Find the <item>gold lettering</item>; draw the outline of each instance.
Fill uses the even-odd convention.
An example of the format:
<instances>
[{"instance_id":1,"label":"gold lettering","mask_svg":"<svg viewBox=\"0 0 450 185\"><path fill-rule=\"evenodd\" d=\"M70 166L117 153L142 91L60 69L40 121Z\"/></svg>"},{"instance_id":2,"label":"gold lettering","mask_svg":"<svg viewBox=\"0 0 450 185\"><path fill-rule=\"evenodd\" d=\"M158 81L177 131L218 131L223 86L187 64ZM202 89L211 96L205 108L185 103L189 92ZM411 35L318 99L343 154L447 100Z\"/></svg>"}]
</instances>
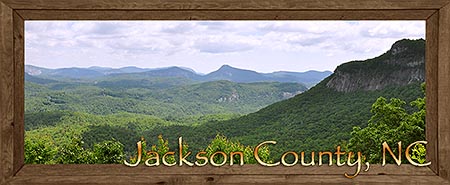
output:
<instances>
[{"instance_id":1,"label":"gold lettering","mask_svg":"<svg viewBox=\"0 0 450 185\"><path fill-rule=\"evenodd\" d=\"M174 152L168 152L164 154L162 158L162 161L164 165L168 166L172 166L176 165L176 162L172 163L171 164L166 161L166 157L169 155L173 155L172 156L176 153Z\"/></svg>"},{"instance_id":2,"label":"gold lettering","mask_svg":"<svg viewBox=\"0 0 450 185\"><path fill-rule=\"evenodd\" d=\"M323 165L322 164L322 156L324 155L328 155L329 157L328 156L329 166L333 165L332 164L332 153L330 152L319 152L319 166Z\"/></svg>"},{"instance_id":3,"label":"gold lettering","mask_svg":"<svg viewBox=\"0 0 450 185\"><path fill-rule=\"evenodd\" d=\"M293 166L298 163L298 154L294 152L287 152L283 154L281 159L281 163L285 166ZM294 162L290 164L285 161L285 158L288 154L292 154L294 157Z\"/></svg>"},{"instance_id":4,"label":"gold lettering","mask_svg":"<svg viewBox=\"0 0 450 185\"><path fill-rule=\"evenodd\" d=\"M341 155L345 155L346 152L342 152L340 151L341 147L339 146L337 146L336 151L334 154L336 154L336 159L337 157L336 161L336 165L338 166L342 166L346 164L345 163L341 163Z\"/></svg>"},{"instance_id":5,"label":"gold lettering","mask_svg":"<svg viewBox=\"0 0 450 185\"><path fill-rule=\"evenodd\" d=\"M206 154L206 152L202 151L200 153L199 151L196 155L196 159L197 159L195 162L196 165L199 166L205 166L208 162L208 158L204 156L199 156L202 154ZM198 160L204 160L204 163L199 163Z\"/></svg>"},{"instance_id":6,"label":"gold lettering","mask_svg":"<svg viewBox=\"0 0 450 185\"><path fill-rule=\"evenodd\" d=\"M145 161L145 165L148 166L159 166L160 164L159 154L156 152L150 151L146 153L148 154L146 155L153 155L155 156L151 157ZM156 162L152 164L150 163L151 159L152 161L153 159L157 161Z\"/></svg>"},{"instance_id":7,"label":"gold lettering","mask_svg":"<svg viewBox=\"0 0 450 185\"><path fill-rule=\"evenodd\" d=\"M358 152L358 159L353 163L351 163L351 160L353 152L349 152L348 155L347 165L351 167L357 164L357 169L354 175L348 175L346 171L344 174L344 176L351 179L352 178L356 177L360 172L361 168L361 154L362 156L361 152ZM367 167L366 172L368 169ZM367 165L369 164L367 163L366 163Z\"/></svg>"},{"instance_id":8,"label":"gold lettering","mask_svg":"<svg viewBox=\"0 0 450 185\"><path fill-rule=\"evenodd\" d=\"M141 160L142 156L142 144L141 141L137 142L138 158L138 159L135 164L131 164L129 163L125 160L124 159L124 164L127 166L131 167L135 167L138 166Z\"/></svg>"},{"instance_id":9,"label":"gold lettering","mask_svg":"<svg viewBox=\"0 0 450 185\"><path fill-rule=\"evenodd\" d=\"M315 154L313 150L311 153L311 162L308 164L305 163L305 152L301 152L301 165L304 166L311 166L315 165L314 156Z\"/></svg>"},{"instance_id":10,"label":"gold lettering","mask_svg":"<svg viewBox=\"0 0 450 185\"><path fill-rule=\"evenodd\" d=\"M388 142L383 142L382 147L383 145L383 157L382 166L385 166L386 164L386 148L390 154L393 158L398 166L402 165L401 164L401 142L402 141L398 142L398 158L396 158L394 154L387 143Z\"/></svg>"},{"instance_id":11,"label":"gold lettering","mask_svg":"<svg viewBox=\"0 0 450 185\"><path fill-rule=\"evenodd\" d=\"M256 146L254 150L254 156L258 163L264 166L276 166L280 164L280 162L277 162L273 164L269 164L262 161L259 156L258 151L260 147L268 143L271 144L276 144L276 141L265 141L261 143Z\"/></svg>"},{"instance_id":12,"label":"gold lettering","mask_svg":"<svg viewBox=\"0 0 450 185\"><path fill-rule=\"evenodd\" d=\"M420 164L413 161L410 156L409 151L411 147L416 145L418 144L422 144L426 145L427 143L427 141L417 141L411 144L406 148L405 153L407 159L412 165L421 167L431 165L431 162L426 163L424 164Z\"/></svg>"},{"instance_id":13,"label":"gold lettering","mask_svg":"<svg viewBox=\"0 0 450 185\"><path fill-rule=\"evenodd\" d=\"M184 155L183 157L183 150L182 137L179 137L178 141L179 147L179 166L182 166L183 163L185 163L189 166L193 166L194 164L186 160L186 158L192 153L190 152L186 153L185 157Z\"/></svg>"},{"instance_id":14,"label":"gold lettering","mask_svg":"<svg viewBox=\"0 0 450 185\"><path fill-rule=\"evenodd\" d=\"M242 152L230 152L230 165L231 167L234 163L234 155L236 155L236 154L240 156L240 164L241 166L244 165L244 156Z\"/></svg>"},{"instance_id":15,"label":"gold lettering","mask_svg":"<svg viewBox=\"0 0 450 185\"><path fill-rule=\"evenodd\" d=\"M214 166L219 167L217 166L222 166L226 163L227 159L227 155L224 152L218 151L214 153L210 156L210 163ZM215 163L214 158L217 154L221 154L223 156L223 160L222 163L219 164Z\"/></svg>"}]
</instances>

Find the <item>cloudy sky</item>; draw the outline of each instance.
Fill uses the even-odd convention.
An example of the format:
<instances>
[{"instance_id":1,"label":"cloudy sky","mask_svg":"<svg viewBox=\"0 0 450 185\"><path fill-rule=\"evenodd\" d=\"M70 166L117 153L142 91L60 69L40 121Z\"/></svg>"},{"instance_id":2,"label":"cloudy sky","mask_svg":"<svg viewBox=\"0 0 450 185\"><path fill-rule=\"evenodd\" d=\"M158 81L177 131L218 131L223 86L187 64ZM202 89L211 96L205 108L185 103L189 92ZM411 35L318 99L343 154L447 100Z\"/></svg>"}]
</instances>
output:
<instances>
[{"instance_id":1,"label":"cloudy sky","mask_svg":"<svg viewBox=\"0 0 450 185\"><path fill-rule=\"evenodd\" d=\"M206 73L216 70L222 65L227 64L235 67L254 70L260 72L286 71L327 70L333 71L339 64L353 60L362 60L375 57L387 51L394 42L403 38L417 39L425 37L425 21L419 21L243 21L26 21L25 26L26 35L25 63L33 65L50 68L102 66L115 68L129 66L136 66L146 68L177 66L189 67L200 73Z\"/></svg>"}]
</instances>

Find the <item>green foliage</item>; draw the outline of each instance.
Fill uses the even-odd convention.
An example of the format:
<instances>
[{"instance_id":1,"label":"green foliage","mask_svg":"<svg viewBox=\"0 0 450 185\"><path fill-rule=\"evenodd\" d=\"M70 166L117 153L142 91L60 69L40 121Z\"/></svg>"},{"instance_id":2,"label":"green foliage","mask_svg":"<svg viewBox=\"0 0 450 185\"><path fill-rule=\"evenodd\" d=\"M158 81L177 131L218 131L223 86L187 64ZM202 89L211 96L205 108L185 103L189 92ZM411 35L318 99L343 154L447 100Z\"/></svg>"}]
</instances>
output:
<instances>
[{"instance_id":1,"label":"green foliage","mask_svg":"<svg viewBox=\"0 0 450 185\"><path fill-rule=\"evenodd\" d=\"M73 138L68 142L58 145L53 142L51 138L47 137L42 137L37 139L26 137L25 140L25 163L28 164L94 164L103 164L122 163L124 154L123 153L123 145L119 142L114 140L101 142L94 145L93 149L87 149L83 147L83 141L79 138Z\"/></svg>"},{"instance_id":2,"label":"green foliage","mask_svg":"<svg viewBox=\"0 0 450 185\"><path fill-rule=\"evenodd\" d=\"M416 98L422 96L417 83L399 86L390 86L380 90L371 91L339 92L327 87L331 76L309 90L291 98L293 94L306 90L303 85L296 83L263 82L259 83L235 83L227 81L199 82L185 78L173 77L165 78L146 76L137 78L136 74L123 74L91 79L71 79L45 80L37 79L25 82L25 105L26 151L26 163L117 163L123 154L129 157L135 149L136 142L140 138L146 151L156 151L161 154L169 150L169 146L177 146L178 137L183 135L183 140L188 142L190 150L195 151L207 150L209 153L220 150L227 152L242 150L247 157L252 148L246 146L255 146L265 140L275 140L277 144L269 147L271 154L276 157L287 151L294 149L305 152L331 150L342 141L349 140L348 149L365 151L376 154L379 150L380 142L386 140L392 147L399 138L406 144L424 136L425 98ZM361 74L365 78L371 78L381 74L386 75L401 66L394 63L420 60L424 50L422 41L403 40L399 43L411 51L396 53L389 51L379 57L363 62L351 62L340 66L340 71ZM264 160L270 161L269 150L265 148L260 151ZM140 136L144 136L149 139L148 143L158 143L147 148L147 141ZM371 156L370 160L377 160L380 156ZM255 163L250 159L245 159L245 163ZM404 102L411 102L410 107ZM163 139L161 133L168 138Z\"/></svg>"},{"instance_id":3,"label":"green foliage","mask_svg":"<svg viewBox=\"0 0 450 185\"><path fill-rule=\"evenodd\" d=\"M26 113L25 116L25 122L26 122L25 126L25 130L30 130L37 129L41 127L49 126L53 126L57 123L65 116L71 116L70 112L64 111L54 111L50 112L36 112Z\"/></svg>"},{"instance_id":4,"label":"green foliage","mask_svg":"<svg viewBox=\"0 0 450 185\"><path fill-rule=\"evenodd\" d=\"M170 150L169 146L168 141L163 139L162 135L159 135L158 138L158 144L152 146L150 151L157 152L159 155L161 157ZM175 158L173 155L166 157L166 161L169 163L171 163L175 162ZM183 146L187 147L183 152L184 155L186 153L188 149L187 145L185 142ZM153 157L151 156L150 156L148 157Z\"/></svg>"},{"instance_id":5,"label":"green foliage","mask_svg":"<svg viewBox=\"0 0 450 185\"><path fill-rule=\"evenodd\" d=\"M424 164L426 161L426 150L425 146L421 144L418 144L414 146L411 151L411 159L415 160L416 161L420 164Z\"/></svg>"},{"instance_id":6,"label":"green foliage","mask_svg":"<svg viewBox=\"0 0 450 185\"><path fill-rule=\"evenodd\" d=\"M271 155L276 157L287 151L294 149L301 151L324 151L331 150L343 140L347 140L351 137L350 133L354 126L367 127L367 122L370 118L370 110L371 106L379 96L392 97L398 97L410 101L414 100L421 95L420 84L416 83L404 86L392 87L374 91L360 91L348 93L338 92L326 87L327 80L325 80L308 91L293 98L275 103L260 110L260 111L232 119L221 121L212 121L197 125L183 125L179 124L164 126L157 126L150 130L142 133L149 138L156 138L158 134L163 134L169 140L169 144L174 144L178 136L183 136L183 139L189 142L191 148L196 151L203 150L217 134L221 134L234 141L239 141L244 145L255 146L263 141L270 140L277 141L277 145L270 146ZM406 107L407 113L415 108L414 107Z\"/></svg>"},{"instance_id":7,"label":"green foliage","mask_svg":"<svg viewBox=\"0 0 450 185\"><path fill-rule=\"evenodd\" d=\"M41 138L38 140L31 139L27 136L25 139L25 163L28 164L50 164L54 163L54 158L57 152L54 146L48 143L49 139L50 138Z\"/></svg>"},{"instance_id":8,"label":"green foliage","mask_svg":"<svg viewBox=\"0 0 450 185\"><path fill-rule=\"evenodd\" d=\"M117 141L113 140L109 141L105 141L100 143L95 144L93 148L92 154L94 158L95 163L100 164L118 164L123 162L123 156L124 158L123 149L123 144Z\"/></svg>"},{"instance_id":9,"label":"green foliage","mask_svg":"<svg viewBox=\"0 0 450 185\"><path fill-rule=\"evenodd\" d=\"M62 81L46 84L35 84L28 81L25 85L25 111L30 117L30 121L36 120L31 118L33 113L62 111L73 112L81 112L98 115L105 115L125 112L139 114L151 115L171 121L186 117L213 114L244 114L256 111L261 108L275 102L288 98L287 93L293 94L307 90L303 85L296 83L263 82L259 83L237 83L226 81L219 81L200 83L179 83L179 79L152 79L150 84L140 79L134 79L135 82L117 80L113 78L98 82L72 82ZM37 128L41 126L36 123L32 123L27 127ZM156 83L164 84L168 83L173 84L166 87L159 87ZM133 84L141 84L145 86L128 86ZM51 125L53 122L39 124Z\"/></svg>"},{"instance_id":10,"label":"green foliage","mask_svg":"<svg viewBox=\"0 0 450 185\"><path fill-rule=\"evenodd\" d=\"M26 124L31 123L26 137L33 140L38 140L44 137L50 137L56 148L63 143L71 143L71 137L83 138L83 148L92 148L97 143L114 139L123 144L125 154L130 155L135 148L136 142L142 136L150 138L149 143L158 143L158 135L162 134L167 136L168 145L177 146L178 136L183 136L183 140L189 142L189 146L192 151L204 150L216 136L219 133L234 141L238 141L247 146L255 146L264 140L275 140L278 144L270 147L272 155L276 157L293 148L304 151L313 150L330 150L342 140L348 140L353 126L357 125L362 128L366 127L364 120L370 120L370 107L375 100L382 95L386 97L398 97L410 101L419 96L418 83L400 87L393 87L378 91L342 93L326 88L325 81L308 91L289 100L276 103L257 112L243 116L236 114L197 115L182 117L174 115L170 122L154 116L124 112L106 115L97 115L79 112L44 111L38 112L30 112ZM424 102L419 99L413 103L415 107L405 107L404 111L409 112L420 107L424 107ZM425 114L424 110L411 114L419 120L423 119ZM30 118L38 118L43 115L41 120L30 120Z\"/></svg>"},{"instance_id":11,"label":"green foliage","mask_svg":"<svg viewBox=\"0 0 450 185\"><path fill-rule=\"evenodd\" d=\"M404 39L397 42L392 46L398 48L403 52L394 52L392 49L383 54L377 57L370 59L362 61L353 61L342 64L338 67L340 71L346 73L364 75L363 77L368 78L375 76L383 76L390 73L400 70L409 70L403 66L398 64L404 64L411 61L417 61L422 60L425 55L425 40L421 39L415 40ZM424 64L421 64L420 68L425 69Z\"/></svg>"},{"instance_id":12,"label":"green foliage","mask_svg":"<svg viewBox=\"0 0 450 185\"><path fill-rule=\"evenodd\" d=\"M144 137L141 137L140 142L141 142L142 158L140 163L144 163L147 159L157 156L151 154L150 152L154 152L158 153L161 162L164 155L164 154L170 151L169 145L167 139L166 141L161 134L157 138L157 144L149 146L151 147L149 148L147 141ZM172 163L176 162L175 157L176 156L170 155L165 158L166 162L171 163ZM133 155L129 157L130 161L131 165L132 164L136 163L138 159L138 155ZM185 143L183 143L183 147L185 147L183 153L184 154L186 154L188 149L188 145ZM137 151L134 151L135 154L137 154ZM151 164L155 161L150 161Z\"/></svg>"},{"instance_id":13,"label":"green foliage","mask_svg":"<svg viewBox=\"0 0 450 185\"><path fill-rule=\"evenodd\" d=\"M244 164L256 164L257 162L253 156L254 148L253 148L249 146L245 146L236 141L237 142L234 142L228 139L224 136L218 134L211 142L208 146L204 151L207 153L207 156L211 156L214 153L218 151L222 151L228 155L232 152L242 152L244 157ZM258 153L261 159L262 160L268 163L270 163L270 153L268 147L265 146L260 148ZM216 155L214 161L217 163L221 163L223 160L223 156L219 155ZM235 155L233 160L234 164L239 164L240 160L239 155Z\"/></svg>"},{"instance_id":14,"label":"green foliage","mask_svg":"<svg viewBox=\"0 0 450 185\"><path fill-rule=\"evenodd\" d=\"M386 98L381 97L376 100L371 109L372 117L369 119L367 127L363 128L359 127L354 127L351 133L351 137L348 143L348 148L353 151L360 151L364 152L369 162L374 163L382 163L382 143L386 141L391 148L396 148L399 141L402 141L402 150L404 151L409 144L417 141L425 139L425 98L418 98L410 103L411 108L415 108L411 114L405 108L406 102L397 98L391 98L389 102ZM387 157L388 162L393 162L393 158ZM393 149L394 154L398 152Z\"/></svg>"},{"instance_id":15,"label":"green foliage","mask_svg":"<svg viewBox=\"0 0 450 185\"><path fill-rule=\"evenodd\" d=\"M62 164L89 164L93 163L92 157L92 153L89 151L84 149L82 145L83 145L83 141L82 140L78 138L74 138L71 143L66 143L61 146L60 146L57 159L56 160L57 163Z\"/></svg>"},{"instance_id":16,"label":"green foliage","mask_svg":"<svg viewBox=\"0 0 450 185\"><path fill-rule=\"evenodd\" d=\"M205 149L199 151L205 151L208 158L214 153L219 151L223 152L228 155L232 152L243 152L244 156L244 164L253 164L258 163L253 156L254 148L240 144L239 142L234 142L221 135L217 135L210 143ZM155 156L151 155L150 152L157 152L162 161L162 156L166 153L170 151L169 142L162 137L162 135L158 136L157 144L153 145L148 150L148 144L145 138L142 137L140 140L142 148L142 158L141 163L143 163L148 159ZM269 163L271 162L270 157L270 153L268 147L264 146L260 148L258 153L261 159L262 160ZM165 160L169 163L174 163L177 159L172 155L168 156ZM187 143L183 141L183 155L190 151ZM220 155L216 155L214 159L215 163L220 163L223 161L223 157ZM129 156L130 163L136 163L137 159L137 155ZM240 160L239 155L234 155L234 164L239 164ZM193 155L187 160L195 160ZM172 150L178 155L178 147L176 150ZM150 163L155 162L151 161ZM136 150L134 153L136 154Z\"/></svg>"}]
</instances>

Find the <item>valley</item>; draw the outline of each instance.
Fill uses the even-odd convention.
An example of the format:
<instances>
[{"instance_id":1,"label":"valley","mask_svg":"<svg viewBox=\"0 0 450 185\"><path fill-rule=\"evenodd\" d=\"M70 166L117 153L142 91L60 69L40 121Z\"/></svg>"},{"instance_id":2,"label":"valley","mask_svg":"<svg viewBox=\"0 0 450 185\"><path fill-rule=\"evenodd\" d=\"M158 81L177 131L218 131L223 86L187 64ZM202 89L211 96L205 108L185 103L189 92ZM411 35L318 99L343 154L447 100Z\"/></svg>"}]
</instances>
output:
<instances>
[{"instance_id":1,"label":"valley","mask_svg":"<svg viewBox=\"0 0 450 185\"><path fill-rule=\"evenodd\" d=\"M51 147L58 148L64 143L70 143L74 137L83 140L83 147L90 148L97 143L110 140L118 141L123 144L125 153L129 156L133 154L137 142L144 136L148 143L158 143L158 136L162 135L168 142L168 146L176 146L177 138L182 136L192 151L204 150L218 134L247 146L254 146L263 141L270 140L277 141L277 145L270 148L270 152L276 157L289 148L307 152L333 149L337 145L345 143L350 139L353 126L366 127L371 115L372 104L380 97L388 99L396 97L408 102L424 96L420 85L425 81L424 56L424 40L410 40L405 39L396 42L389 51L375 58L362 61L351 61L338 66L333 73L325 71L259 73L254 71L235 68L226 64L216 71L203 75L183 67L170 67L158 69L147 69L132 67L116 69L100 67L80 68L50 69L33 66L26 66L25 87L25 118L26 140L43 140L48 142ZM410 112L415 110L410 107L406 110Z\"/></svg>"}]
</instances>

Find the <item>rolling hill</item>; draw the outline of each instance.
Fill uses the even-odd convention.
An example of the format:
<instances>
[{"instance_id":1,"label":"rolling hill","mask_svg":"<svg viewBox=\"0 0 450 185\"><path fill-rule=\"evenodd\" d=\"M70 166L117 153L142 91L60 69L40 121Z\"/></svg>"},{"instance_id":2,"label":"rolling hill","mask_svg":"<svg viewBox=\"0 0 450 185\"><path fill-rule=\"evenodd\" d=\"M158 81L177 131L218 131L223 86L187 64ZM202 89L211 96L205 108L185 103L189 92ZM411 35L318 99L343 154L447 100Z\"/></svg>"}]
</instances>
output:
<instances>
[{"instance_id":1,"label":"rolling hill","mask_svg":"<svg viewBox=\"0 0 450 185\"><path fill-rule=\"evenodd\" d=\"M270 73L260 73L249 70L236 68L228 65L224 65L217 70L205 75L200 74L189 68L172 66L163 68L140 68L132 66L114 69L115 68L100 67L96 66L87 68L71 68L49 69L29 65L25 65L25 71L28 75L41 78L56 80L69 80L74 81L79 80L104 81L125 79L128 80L152 80L152 78L184 78L183 81L204 82L226 80L233 82L240 83L269 82L285 82L300 83L306 85L308 88L316 84L331 74L330 70L321 72L317 71L295 72L287 72L283 71Z\"/></svg>"},{"instance_id":2,"label":"rolling hill","mask_svg":"<svg viewBox=\"0 0 450 185\"><path fill-rule=\"evenodd\" d=\"M40 82L40 84L26 81L25 88L26 94L25 113L38 112L60 111L83 112L99 115L104 115L125 112L157 116L163 119L169 119L182 118L188 116L211 114L245 114L256 111L272 103L292 97L307 90L306 86L296 83L262 82L252 83L238 83L227 81L216 81L197 83L192 83L189 81L183 81L184 78L157 78L149 80L126 80L90 82L65 82L48 80L44 81L36 77L31 76L26 79Z\"/></svg>"},{"instance_id":3,"label":"rolling hill","mask_svg":"<svg viewBox=\"0 0 450 185\"><path fill-rule=\"evenodd\" d=\"M386 98L397 97L409 102L423 95L420 85L423 81L424 72L423 68L424 60L424 49L417 52L408 52L418 46L423 48L424 40L402 40L394 44L390 51L378 57L364 61L350 62L339 66L333 74L309 90L292 98L275 103L253 113L229 120L213 121L193 126L182 125L160 126L145 132L144 136L151 139L162 134L175 144L176 138L182 136L191 146L192 150L198 150L207 145L210 140L218 133L225 135L233 140L237 140L246 145L254 146L260 142L268 140L274 140L278 142L277 146L271 147L272 152L279 154L284 151L293 149L301 151L316 150L330 150L336 145L348 140L353 126L365 127L370 116L371 106L378 97L382 96ZM372 89L368 89L364 86L358 86L350 91L341 91L347 83L336 83L348 79L352 79L363 84L382 81L384 86ZM417 65L409 65L407 60L403 57L418 58ZM88 138L101 131L93 129L82 134ZM398 50L399 46L403 52L393 55L391 51ZM393 67L388 65L396 65L395 70L381 70ZM398 73L399 70L412 72L411 74L405 73ZM348 71L350 67L358 70ZM368 74L363 77L359 74ZM416 76L417 78L408 76ZM377 73L370 72L377 71Z\"/></svg>"},{"instance_id":4,"label":"rolling hill","mask_svg":"<svg viewBox=\"0 0 450 185\"><path fill-rule=\"evenodd\" d=\"M182 136L192 151L202 150L219 133L233 140L253 146L263 141L274 140L279 143L269 148L275 155L287 150L292 151L328 150L349 139L351 130L355 126L365 127L370 116L371 106L380 95L387 98L396 97L408 102L423 96L420 85L424 80L424 40L405 40L395 42L391 49L378 57L362 61L352 61L341 65L329 76L322 80L319 76L325 77L327 73L313 72L302 74L287 72L277 72L266 74L224 66L211 74L201 75L184 68L175 67L132 73L122 73L108 74L85 81L61 81L39 84L30 82L26 82L26 117L27 137L44 137L43 134L52 136L55 141L63 141L64 136L60 133L69 133L83 138L87 146L91 146L95 143L113 138L125 144L125 149L129 152L134 148L134 144L142 135L151 143L156 143L157 135L162 134L174 146L178 136ZM302 78L322 81L308 90L305 86L295 81ZM32 77L45 78L44 69L40 74ZM36 119L28 118L47 118L51 123ZM33 70L36 75L39 70ZM297 83L285 83L293 81ZM302 83L307 84L303 79Z\"/></svg>"}]
</instances>

